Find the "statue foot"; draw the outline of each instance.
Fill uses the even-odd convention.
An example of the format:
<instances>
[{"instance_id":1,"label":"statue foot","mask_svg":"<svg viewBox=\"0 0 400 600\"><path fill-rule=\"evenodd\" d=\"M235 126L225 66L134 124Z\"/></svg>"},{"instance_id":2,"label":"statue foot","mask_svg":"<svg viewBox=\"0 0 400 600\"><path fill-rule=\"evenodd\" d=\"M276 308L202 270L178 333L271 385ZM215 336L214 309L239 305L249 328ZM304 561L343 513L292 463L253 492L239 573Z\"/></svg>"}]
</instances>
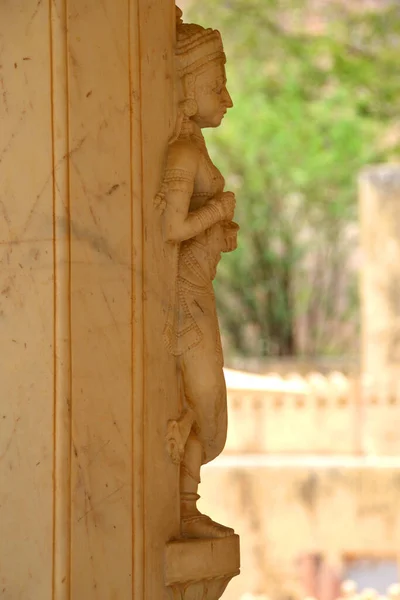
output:
<instances>
[{"instance_id":1,"label":"statue foot","mask_svg":"<svg viewBox=\"0 0 400 600\"><path fill-rule=\"evenodd\" d=\"M221 538L228 537L234 534L234 530L232 528L224 526L215 522L207 516L200 513L198 515L183 517L181 523L181 533L183 538L194 538L198 539L203 538Z\"/></svg>"},{"instance_id":2,"label":"statue foot","mask_svg":"<svg viewBox=\"0 0 400 600\"><path fill-rule=\"evenodd\" d=\"M179 425L178 421L172 420L168 422L166 440L167 450L170 456L173 463L179 465L182 461L185 449L184 443L182 439Z\"/></svg>"}]
</instances>

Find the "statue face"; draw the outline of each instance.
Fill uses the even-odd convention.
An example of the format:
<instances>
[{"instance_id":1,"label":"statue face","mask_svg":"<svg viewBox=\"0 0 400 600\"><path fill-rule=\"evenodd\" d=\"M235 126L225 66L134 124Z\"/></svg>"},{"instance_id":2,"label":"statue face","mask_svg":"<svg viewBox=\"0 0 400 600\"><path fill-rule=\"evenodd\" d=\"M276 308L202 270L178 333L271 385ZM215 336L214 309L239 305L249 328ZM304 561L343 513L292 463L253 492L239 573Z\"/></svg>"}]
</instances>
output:
<instances>
[{"instance_id":1,"label":"statue face","mask_svg":"<svg viewBox=\"0 0 400 600\"><path fill-rule=\"evenodd\" d=\"M196 77L195 84L195 97L198 108L198 113L192 118L201 128L210 127L218 127L220 124L228 108L232 107L233 103L226 87L226 78L224 65L221 63L213 65L208 69Z\"/></svg>"}]
</instances>

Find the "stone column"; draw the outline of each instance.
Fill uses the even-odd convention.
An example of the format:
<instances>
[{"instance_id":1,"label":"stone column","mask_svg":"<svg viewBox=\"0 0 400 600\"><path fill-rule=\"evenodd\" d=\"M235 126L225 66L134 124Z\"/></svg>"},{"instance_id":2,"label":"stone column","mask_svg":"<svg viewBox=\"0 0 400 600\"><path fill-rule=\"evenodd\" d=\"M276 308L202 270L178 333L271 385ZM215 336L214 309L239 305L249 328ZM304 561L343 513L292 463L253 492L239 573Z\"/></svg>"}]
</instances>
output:
<instances>
[{"instance_id":1,"label":"stone column","mask_svg":"<svg viewBox=\"0 0 400 600\"><path fill-rule=\"evenodd\" d=\"M397 404L399 400L400 360L400 166L388 164L369 167L362 171L359 180L361 246L363 254L360 277L362 329L361 342L362 368L363 375L362 390L364 417L364 450L371 453L382 454L397 453L398 428L400 424Z\"/></svg>"},{"instance_id":2,"label":"stone column","mask_svg":"<svg viewBox=\"0 0 400 600\"><path fill-rule=\"evenodd\" d=\"M366 168L359 177L360 199L361 241L363 257L361 276L362 336L362 351L363 371L375 379L383 375L397 379L400 373L400 200L400 165L382 165Z\"/></svg>"},{"instance_id":3,"label":"stone column","mask_svg":"<svg viewBox=\"0 0 400 600\"><path fill-rule=\"evenodd\" d=\"M0 79L0 334L2 355L0 377L0 597L5 600L167 599L164 574L165 543L179 533L178 467L171 462L164 445L166 422L177 415L177 380L174 362L165 349L160 332L164 327L169 275L164 260L159 218L152 201L159 186L167 141L173 128L173 50L175 11L173 0L28 0L0 3L1 56Z\"/></svg>"}]
</instances>

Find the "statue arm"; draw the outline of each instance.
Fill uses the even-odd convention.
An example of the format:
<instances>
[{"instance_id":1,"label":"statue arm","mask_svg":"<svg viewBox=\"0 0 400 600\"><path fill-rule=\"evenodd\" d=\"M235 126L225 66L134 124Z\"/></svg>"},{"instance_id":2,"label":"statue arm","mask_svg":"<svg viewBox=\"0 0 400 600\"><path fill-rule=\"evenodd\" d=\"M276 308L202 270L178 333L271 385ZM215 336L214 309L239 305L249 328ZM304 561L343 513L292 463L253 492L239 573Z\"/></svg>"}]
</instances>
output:
<instances>
[{"instance_id":1,"label":"statue arm","mask_svg":"<svg viewBox=\"0 0 400 600\"><path fill-rule=\"evenodd\" d=\"M193 194L194 182L197 170L199 157L196 149L186 142L173 145L170 150L164 179L166 204L164 213L165 241L180 242L192 238L201 233L216 223L224 219L223 207L219 199L212 199L204 206L189 212L190 201Z\"/></svg>"},{"instance_id":2,"label":"statue arm","mask_svg":"<svg viewBox=\"0 0 400 600\"><path fill-rule=\"evenodd\" d=\"M217 200L211 200L205 206L190 212L183 210L183 206L188 208L191 196L191 192L187 193L183 191L171 190L168 195L167 202L167 207L165 211L165 240L172 242L181 242L190 239L203 232L210 227L224 218L219 208Z\"/></svg>"}]
</instances>

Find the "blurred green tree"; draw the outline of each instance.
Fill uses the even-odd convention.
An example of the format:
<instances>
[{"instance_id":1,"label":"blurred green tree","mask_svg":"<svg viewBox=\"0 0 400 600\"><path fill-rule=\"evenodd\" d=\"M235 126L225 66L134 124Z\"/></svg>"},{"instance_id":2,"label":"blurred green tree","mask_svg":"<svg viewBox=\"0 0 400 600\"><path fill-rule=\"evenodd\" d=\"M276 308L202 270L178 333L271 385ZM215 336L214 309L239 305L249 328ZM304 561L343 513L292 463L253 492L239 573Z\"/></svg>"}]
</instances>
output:
<instances>
[{"instance_id":1,"label":"blurred green tree","mask_svg":"<svg viewBox=\"0 0 400 600\"><path fill-rule=\"evenodd\" d=\"M187 9L185 19L221 29L228 60L228 84L235 106L228 114L222 128L205 133L212 156L226 178L228 188L237 194L236 219L241 227L238 250L223 257L215 285L221 325L228 342L228 354L263 356L342 354L357 350L358 309L357 274L353 263L357 242L357 196L355 183L359 169L368 163L388 160L399 149L398 136L394 135L400 88L399 52L400 40L400 8L384 1L378 11L351 11L351 3L322 2L318 11L305 0L195 0Z\"/></svg>"}]
</instances>

